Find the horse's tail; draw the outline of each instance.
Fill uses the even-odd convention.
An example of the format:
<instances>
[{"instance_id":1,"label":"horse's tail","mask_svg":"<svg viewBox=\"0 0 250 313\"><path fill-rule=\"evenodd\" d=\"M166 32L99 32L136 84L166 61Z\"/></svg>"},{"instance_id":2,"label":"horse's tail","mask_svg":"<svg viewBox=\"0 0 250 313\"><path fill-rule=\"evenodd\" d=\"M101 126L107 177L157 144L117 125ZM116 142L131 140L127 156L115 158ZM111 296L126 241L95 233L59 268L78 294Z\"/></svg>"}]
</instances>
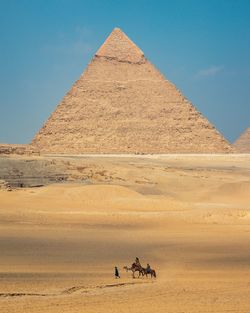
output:
<instances>
[{"instance_id":1,"label":"horse's tail","mask_svg":"<svg viewBox=\"0 0 250 313\"><path fill-rule=\"evenodd\" d=\"M156 272L157 271L153 270L153 275L156 279Z\"/></svg>"}]
</instances>

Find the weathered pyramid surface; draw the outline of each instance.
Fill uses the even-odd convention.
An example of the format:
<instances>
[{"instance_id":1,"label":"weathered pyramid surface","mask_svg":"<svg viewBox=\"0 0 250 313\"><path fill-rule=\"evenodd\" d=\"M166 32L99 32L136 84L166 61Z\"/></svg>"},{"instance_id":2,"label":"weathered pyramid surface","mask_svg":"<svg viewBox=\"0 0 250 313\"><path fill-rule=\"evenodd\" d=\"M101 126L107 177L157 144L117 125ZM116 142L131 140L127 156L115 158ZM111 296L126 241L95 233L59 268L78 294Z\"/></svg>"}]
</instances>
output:
<instances>
[{"instance_id":1,"label":"weathered pyramid surface","mask_svg":"<svg viewBox=\"0 0 250 313\"><path fill-rule=\"evenodd\" d=\"M96 56L108 58L118 60L116 61L124 62L139 63L144 61L144 55L142 51L119 29L117 28L116 27L108 37L104 43L97 52Z\"/></svg>"},{"instance_id":2,"label":"weathered pyramid surface","mask_svg":"<svg viewBox=\"0 0 250 313\"><path fill-rule=\"evenodd\" d=\"M235 141L234 146L237 152L244 153L250 153L250 127L249 127L241 134L239 138Z\"/></svg>"},{"instance_id":3,"label":"weathered pyramid surface","mask_svg":"<svg viewBox=\"0 0 250 313\"><path fill-rule=\"evenodd\" d=\"M115 28L96 54L78 81L74 84L45 124L34 138L32 144L42 152L59 153L220 153L231 152L232 148L219 132L195 108L172 83L165 79L157 69L145 58L143 53L120 29Z\"/></svg>"}]
</instances>

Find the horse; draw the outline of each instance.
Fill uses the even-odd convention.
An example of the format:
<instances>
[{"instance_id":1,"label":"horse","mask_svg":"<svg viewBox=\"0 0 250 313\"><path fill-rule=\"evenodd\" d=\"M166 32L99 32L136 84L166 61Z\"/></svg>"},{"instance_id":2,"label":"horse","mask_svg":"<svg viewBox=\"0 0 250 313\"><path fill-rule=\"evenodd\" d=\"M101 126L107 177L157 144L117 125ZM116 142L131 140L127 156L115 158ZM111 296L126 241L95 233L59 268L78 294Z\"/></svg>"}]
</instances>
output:
<instances>
[{"instance_id":1,"label":"horse","mask_svg":"<svg viewBox=\"0 0 250 313\"><path fill-rule=\"evenodd\" d=\"M138 264L133 263L131 267L124 266L124 268L128 273L128 271L132 271L133 278L135 278L135 272L139 272L138 279L140 276L144 276L144 271L141 265L136 265Z\"/></svg>"},{"instance_id":2,"label":"horse","mask_svg":"<svg viewBox=\"0 0 250 313\"><path fill-rule=\"evenodd\" d=\"M143 276L146 275L146 278L148 274L150 274L152 279L153 277L156 278L156 271L155 270L150 268L151 269L142 268L143 274L142 272Z\"/></svg>"}]
</instances>

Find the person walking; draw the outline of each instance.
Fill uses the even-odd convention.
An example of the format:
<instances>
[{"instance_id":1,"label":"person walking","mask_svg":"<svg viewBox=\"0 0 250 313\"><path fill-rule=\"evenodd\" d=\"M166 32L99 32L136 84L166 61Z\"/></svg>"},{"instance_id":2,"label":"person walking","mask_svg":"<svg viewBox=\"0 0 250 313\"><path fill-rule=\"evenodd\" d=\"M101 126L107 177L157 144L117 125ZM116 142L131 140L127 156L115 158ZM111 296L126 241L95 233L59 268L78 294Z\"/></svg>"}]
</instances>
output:
<instances>
[{"instance_id":1,"label":"person walking","mask_svg":"<svg viewBox=\"0 0 250 313\"><path fill-rule=\"evenodd\" d=\"M117 267L115 265L115 278L117 278L115 279L120 278L119 272Z\"/></svg>"}]
</instances>

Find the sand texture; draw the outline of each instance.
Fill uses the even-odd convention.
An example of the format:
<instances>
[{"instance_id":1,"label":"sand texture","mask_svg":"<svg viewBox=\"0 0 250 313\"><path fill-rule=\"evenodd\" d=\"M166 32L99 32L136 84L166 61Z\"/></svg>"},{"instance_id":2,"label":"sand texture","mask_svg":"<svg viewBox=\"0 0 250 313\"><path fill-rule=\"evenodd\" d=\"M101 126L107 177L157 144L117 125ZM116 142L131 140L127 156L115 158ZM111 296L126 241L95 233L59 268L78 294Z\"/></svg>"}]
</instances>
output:
<instances>
[{"instance_id":1,"label":"sand texture","mask_svg":"<svg viewBox=\"0 0 250 313\"><path fill-rule=\"evenodd\" d=\"M33 139L32 143L35 148L43 152L62 153L185 153L225 153L232 152L233 148L215 128L182 94L173 83L169 81L145 58L143 52L119 29L115 29L97 52L84 72L61 101L49 118Z\"/></svg>"},{"instance_id":2,"label":"sand texture","mask_svg":"<svg viewBox=\"0 0 250 313\"><path fill-rule=\"evenodd\" d=\"M167 156L70 156L16 157L0 158L0 168L14 162L36 163L37 175L47 169L46 176L53 175L53 166L58 164L58 169L65 172L67 179L61 183L51 184L47 181L41 188L0 189L0 303L1 313L115 313L142 312L187 313L250 312L250 155L171 155ZM144 266L148 261L156 271L158 278L132 278L130 273L123 270L123 266L130 265L137 255ZM115 279L113 275L114 265L120 269L121 279ZM24 168L22 177L28 180L29 170Z\"/></svg>"}]
</instances>

